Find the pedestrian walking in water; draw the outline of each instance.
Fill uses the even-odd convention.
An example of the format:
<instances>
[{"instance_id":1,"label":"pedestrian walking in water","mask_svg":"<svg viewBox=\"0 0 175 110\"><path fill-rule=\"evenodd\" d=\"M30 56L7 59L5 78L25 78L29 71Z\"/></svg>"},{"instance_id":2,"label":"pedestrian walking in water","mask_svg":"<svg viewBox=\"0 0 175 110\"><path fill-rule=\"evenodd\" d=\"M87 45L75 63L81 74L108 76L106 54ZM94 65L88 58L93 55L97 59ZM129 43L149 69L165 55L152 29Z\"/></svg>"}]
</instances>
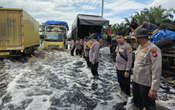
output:
<instances>
[{"instance_id":1,"label":"pedestrian walking in water","mask_svg":"<svg viewBox=\"0 0 175 110\"><path fill-rule=\"evenodd\" d=\"M115 51L116 53L116 64L115 66L118 78L118 81L120 85L121 91L121 92L125 93L125 96L130 96L130 78L131 74L132 60L132 49L130 45L130 44L127 43L124 39L124 34L122 33L118 33L116 36L116 40L118 44L118 46L117 46Z\"/></svg>"},{"instance_id":2,"label":"pedestrian walking in water","mask_svg":"<svg viewBox=\"0 0 175 110\"><path fill-rule=\"evenodd\" d=\"M146 109L147 110L156 110L156 106L155 101L157 94L158 89L159 89L162 66L162 58L160 49L155 45L148 40L148 32L146 29L140 28L139 30L138 28L135 35L138 43L140 44L135 54L134 70L133 77L133 98L135 106L139 108L139 110L143 110L144 106Z\"/></svg>"},{"instance_id":3,"label":"pedestrian walking in water","mask_svg":"<svg viewBox=\"0 0 175 110\"><path fill-rule=\"evenodd\" d=\"M70 44L71 56L74 56L75 45L75 41L71 38Z\"/></svg>"},{"instance_id":4,"label":"pedestrian walking in water","mask_svg":"<svg viewBox=\"0 0 175 110\"><path fill-rule=\"evenodd\" d=\"M100 44L97 40L97 36L94 34L91 36L89 37L91 37L92 45L89 52L89 59L91 63L91 70L92 74L94 77L94 79L98 79L99 77L98 71L99 57Z\"/></svg>"}]
</instances>

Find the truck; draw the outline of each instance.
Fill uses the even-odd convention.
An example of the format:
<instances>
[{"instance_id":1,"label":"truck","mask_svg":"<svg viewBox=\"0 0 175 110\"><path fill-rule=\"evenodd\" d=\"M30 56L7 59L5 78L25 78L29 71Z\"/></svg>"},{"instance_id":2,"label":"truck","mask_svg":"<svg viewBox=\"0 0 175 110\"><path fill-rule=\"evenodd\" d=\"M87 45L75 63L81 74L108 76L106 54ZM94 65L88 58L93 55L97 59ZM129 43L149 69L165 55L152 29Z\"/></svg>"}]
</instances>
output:
<instances>
[{"instance_id":1,"label":"truck","mask_svg":"<svg viewBox=\"0 0 175 110\"><path fill-rule=\"evenodd\" d=\"M60 48L62 49L66 48L67 33L69 29L68 24L67 22L63 21L61 21L49 20L45 22L45 27L44 38L44 42L43 40L44 47L51 48Z\"/></svg>"},{"instance_id":2,"label":"truck","mask_svg":"<svg viewBox=\"0 0 175 110\"><path fill-rule=\"evenodd\" d=\"M156 44L161 50L162 54L162 59L163 67L162 65L164 76L175 76L175 40L171 39L167 37L168 38L164 38L158 41Z\"/></svg>"},{"instance_id":3,"label":"truck","mask_svg":"<svg viewBox=\"0 0 175 110\"><path fill-rule=\"evenodd\" d=\"M102 16L92 15L82 14L78 14L73 24L72 25L72 31L71 33L72 37L74 40L83 38L87 36L89 36L90 32L91 33L101 34L102 30L103 25L104 26L108 26L109 24L109 20L104 19Z\"/></svg>"},{"instance_id":4,"label":"truck","mask_svg":"<svg viewBox=\"0 0 175 110\"><path fill-rule=\"evenodd\" d=\"M23 9L11 8L0 8L0 57L7 56L19 56L27 54L30 54L34 52L40 44L39 27L39 23L31 16L25 11Z\"/></svg>"}]
</instances>

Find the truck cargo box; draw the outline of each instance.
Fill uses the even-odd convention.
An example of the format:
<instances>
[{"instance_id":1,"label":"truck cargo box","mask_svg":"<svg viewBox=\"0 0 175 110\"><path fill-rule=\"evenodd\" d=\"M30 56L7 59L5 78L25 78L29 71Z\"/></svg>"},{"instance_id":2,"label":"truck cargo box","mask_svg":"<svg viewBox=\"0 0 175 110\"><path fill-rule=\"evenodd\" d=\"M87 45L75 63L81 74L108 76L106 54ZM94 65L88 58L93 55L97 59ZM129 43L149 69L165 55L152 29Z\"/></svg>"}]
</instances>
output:
<instances>
[{"instance_id":1,"label":"truck cargo box","mask_svg":"<svg viewBox=\"0 0 175 110\"><path fill-rule=\"evenodd\" d=\"M102 16L90 15L82 14L78 14L77 17L74 22L72 26L72 38L76 39L79 38L84 38L85 36L89 36L89 33L101 33L101 32L103 26L108 26L109 24L109 20L104 19Z\"/></svg>"},{"instance_id":2,"label":"truck cargo box","mask_svg":"<svg viewBox=\"0 0 175 110\"><path fill-rule=\"evenodd\" d=\"M36 20L23 10L22 9L4 8L0 8L0 55L13 55L32 52L35 47L39 46L40 41L39 32L39 24Z\"/></svg>"}]
</instances>

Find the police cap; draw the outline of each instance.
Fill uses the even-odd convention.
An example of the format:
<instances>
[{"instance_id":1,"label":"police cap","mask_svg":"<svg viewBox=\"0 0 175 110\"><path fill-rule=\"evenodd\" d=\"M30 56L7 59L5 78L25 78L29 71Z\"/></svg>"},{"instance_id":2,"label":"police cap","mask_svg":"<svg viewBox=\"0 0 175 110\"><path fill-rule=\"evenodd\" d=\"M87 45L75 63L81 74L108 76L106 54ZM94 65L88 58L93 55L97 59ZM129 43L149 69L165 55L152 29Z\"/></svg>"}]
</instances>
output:
<instances>
[{"instance_id":1,"label":"police cap","mask_svg":"<svg viewBox=\"0 0 175 110\"><path fill-rule=\"evenodd\" d=\"M148 37L149 35L149 33L147 29L143 28L138 28L140 29L136 30L135 37L136 35L136 38Z\"/></svg>"}]
</instances>

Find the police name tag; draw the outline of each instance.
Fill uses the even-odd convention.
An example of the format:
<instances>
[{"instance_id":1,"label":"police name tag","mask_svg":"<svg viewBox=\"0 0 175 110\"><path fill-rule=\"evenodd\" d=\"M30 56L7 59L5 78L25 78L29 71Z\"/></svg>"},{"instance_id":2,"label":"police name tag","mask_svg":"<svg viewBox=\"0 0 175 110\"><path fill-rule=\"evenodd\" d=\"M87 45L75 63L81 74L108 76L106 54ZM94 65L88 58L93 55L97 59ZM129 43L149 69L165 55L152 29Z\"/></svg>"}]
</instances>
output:
<instances>
[{"instance_id":1,"label":"police name tag","mask_svg":"<svg viewBox=\"0 0 175 110\"><path fill-rule=\"evenodd\" d=\"M124 50L123 49L119 49L119 52L124 52Z\"/></svg>"}]
</instances>

